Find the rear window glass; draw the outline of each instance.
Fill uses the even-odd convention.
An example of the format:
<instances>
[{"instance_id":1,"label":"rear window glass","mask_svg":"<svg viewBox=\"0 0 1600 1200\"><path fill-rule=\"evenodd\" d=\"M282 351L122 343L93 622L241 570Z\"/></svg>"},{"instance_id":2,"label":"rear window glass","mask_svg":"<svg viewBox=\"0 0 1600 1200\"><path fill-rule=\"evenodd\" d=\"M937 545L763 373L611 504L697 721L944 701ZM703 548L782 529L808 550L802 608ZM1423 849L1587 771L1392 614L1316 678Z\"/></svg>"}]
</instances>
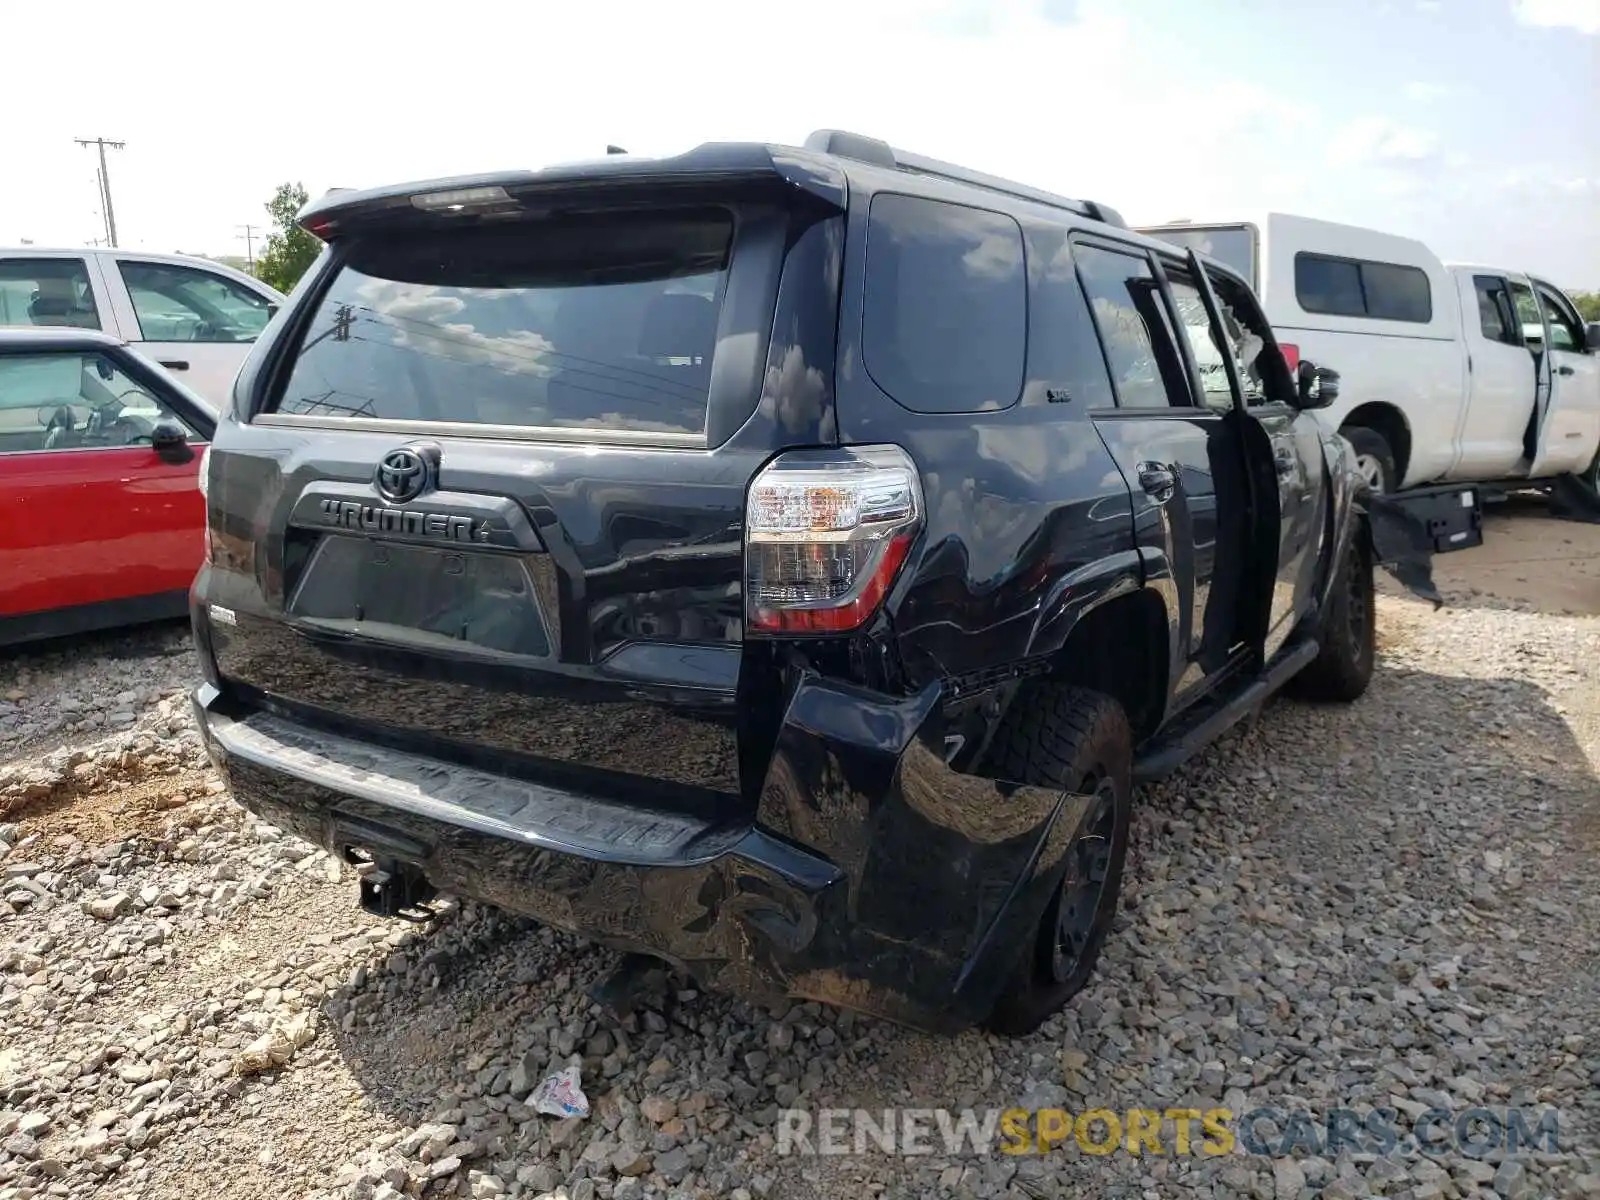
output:
<instances>
[{"instance_id":1,"label":"rear window glass","mask_svg":"<svg viewBox=\"0 0 1600 1200\"><path fill-rule=\"evenodd\" d=\"M1008 407L1018 399L1023 379L1027 318L1027 298L1021 230L1008 216L972 208L893 194L879 194L872 202L867 243L863 345L864 362L876 384L906 408L921 412L969 412Z\"/></svg>"},{"instance_id":2,"label":"rear window glass","mask_svg":"<svg viewBox=\"0 0 1600 1200\"><path fill-rule=\"evenodd\" d=\"M710 376L733 232L732 215L718 211L596 217L424 233L359 242L350 249L306 329L276 410L282 413L510 426L699 434L705 427Z\"/></svg>"}]
</instances>

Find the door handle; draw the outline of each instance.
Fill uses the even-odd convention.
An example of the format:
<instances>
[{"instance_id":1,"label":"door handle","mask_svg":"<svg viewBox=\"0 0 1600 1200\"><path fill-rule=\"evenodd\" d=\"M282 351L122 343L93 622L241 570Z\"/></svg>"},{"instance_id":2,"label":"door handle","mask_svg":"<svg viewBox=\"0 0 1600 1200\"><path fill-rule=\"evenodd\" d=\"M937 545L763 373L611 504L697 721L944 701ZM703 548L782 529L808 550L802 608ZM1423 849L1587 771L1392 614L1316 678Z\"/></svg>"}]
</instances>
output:
<instances>
[{"instance_id":1,"label":"door handle","mask_svg":"<svg viewBox=\"0 0 1600 1200\"><path fill-rule=\"evenodd\" d=\"M1557 375L1566 376L1572 376L1574 373L1574 368L1569 365L1559 365L1555 370Z\"/></svg>"},{"instance_id":2,"label":"door handle","mask_svg":"<svg viewBox=\"0 0 1600 1200\"><path fill-rule=\"evenodd\" d=\"M1163 503L1172 497L1175 492L1177 483L1176 477L1171 468L1163 464L1154 462L1140 462L1136 468L1139 482L1142 489L1159 503Z\"/></svg>"},{"instance_id":3,"label":"door handle","mask_svg":"<svg viewBox=\"0 0 1600 1200\"><path fill-rule=\"evenodd\" d=\"M159 360L161 366L167 369L175 371L185 371L189 369L189 362L184 360Z\"/></svg>"}]
</instances>

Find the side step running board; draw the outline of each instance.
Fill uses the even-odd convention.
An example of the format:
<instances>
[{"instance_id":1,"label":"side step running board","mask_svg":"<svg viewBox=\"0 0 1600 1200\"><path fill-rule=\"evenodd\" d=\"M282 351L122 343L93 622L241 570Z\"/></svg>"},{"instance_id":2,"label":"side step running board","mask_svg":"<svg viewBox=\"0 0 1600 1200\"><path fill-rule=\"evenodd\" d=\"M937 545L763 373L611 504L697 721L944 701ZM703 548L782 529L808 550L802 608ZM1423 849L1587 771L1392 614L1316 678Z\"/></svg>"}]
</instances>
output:
<instances>
[{"instance_id":1,"label":"side step running board","mask_svg":"<svg viewBox=\"0 0 1600 1200\"><path fill-rule=\"evenodd\" d=\"M1154 782L1171 774L1224 732L1256 710L1289 679L1316 658L1320 648L1314 640L1307 639L1283 650L1272 664L1236 695L1191 725L1176 732L1174 736L1147 749L1136 761L1132 769L1135 784Z\"/></svg>"}]
</instances>

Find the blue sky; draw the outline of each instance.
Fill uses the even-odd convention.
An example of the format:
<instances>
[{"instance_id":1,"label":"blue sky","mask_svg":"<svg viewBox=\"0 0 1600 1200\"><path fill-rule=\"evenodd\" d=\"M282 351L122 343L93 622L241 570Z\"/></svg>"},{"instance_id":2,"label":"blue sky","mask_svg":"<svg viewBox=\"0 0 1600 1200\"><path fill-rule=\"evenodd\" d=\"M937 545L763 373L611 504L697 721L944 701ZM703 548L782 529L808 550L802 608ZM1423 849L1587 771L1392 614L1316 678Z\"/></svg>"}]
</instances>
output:
<instances>
[{"instance_id":1,"label":"blue sky","mask_svg":"<svg viewBox=\"0 0 1600 1200\"><path fill-rule=\"evenodd\" d=\"M265 221L261 203L286 178L320 190L591 156L613 141L639 153L669 153L717 137L795 142L822 125L873 134L905 147L1115 205L1136 222L1249 216L1271 208L1419 236L1444 257L1528 268L1568 287L1600 289L1600 0L810 0L799 6L700 0L673 3L464 0L407 21L404 8L358 0L308 11L293 25L258 7L171 0L147 8L115 0L13 7L7 29L16 45L72 44L74 65L63 88L60 58L40 53L8 64L10 93L53 98L0 130L5 179L28 182L0 189L0 243L80 244L100 232L93 157L71 139L99 135L127 140L110 161L122 243L164 250L243 252L238 226Z\"/></svg>"}]
</instances>

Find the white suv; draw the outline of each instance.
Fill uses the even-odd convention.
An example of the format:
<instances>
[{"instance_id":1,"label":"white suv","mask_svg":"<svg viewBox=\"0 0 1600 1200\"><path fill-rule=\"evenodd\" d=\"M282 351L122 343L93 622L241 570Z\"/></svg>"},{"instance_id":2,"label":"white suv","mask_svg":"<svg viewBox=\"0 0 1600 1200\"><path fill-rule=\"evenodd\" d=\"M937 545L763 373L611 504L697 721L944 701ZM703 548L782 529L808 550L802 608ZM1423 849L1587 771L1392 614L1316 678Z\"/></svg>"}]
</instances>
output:
<instances>
[{"instance_id":1,"label":"white suv","mask_svg":"<svg viewBox=\"0 0 1600 1200\"><path fill-rule=\"evenodd\" d=\"M68 326L101 330L125 340L172 372L214 404L221 406L249 349L285 297L253 277L211 260L116 249L51 250L26 247L0 250L0 326Z\"/></svg>"}]
</instances>

